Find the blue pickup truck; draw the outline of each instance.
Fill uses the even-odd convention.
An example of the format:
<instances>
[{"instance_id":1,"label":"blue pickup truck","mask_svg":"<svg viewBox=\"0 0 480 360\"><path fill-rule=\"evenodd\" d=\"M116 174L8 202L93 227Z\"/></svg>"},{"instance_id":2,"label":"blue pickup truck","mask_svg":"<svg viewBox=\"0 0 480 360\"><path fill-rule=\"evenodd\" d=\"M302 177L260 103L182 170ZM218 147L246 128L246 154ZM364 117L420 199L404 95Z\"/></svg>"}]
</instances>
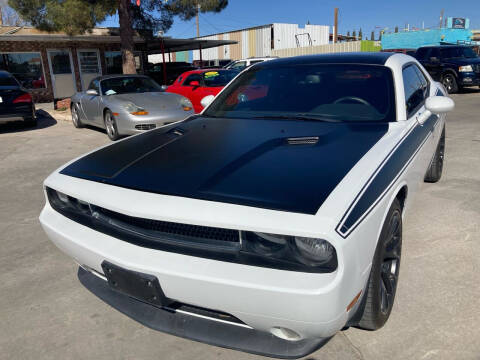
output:
<instances>
[{"instance_id":1,"label":"blue pickup truck","mask_svg":"<svg viewBox=\"0 0 480 360\"><path fill-rule=\"evenodd\" d=\"M480 86L480 58L474 50L470 46L452 45L442 45L438 46L429 46L421 47L416 51L415 56L430 74L434 80L441 82L449 93L457 93L462 87Z\"/></svg>"}]
</instances>

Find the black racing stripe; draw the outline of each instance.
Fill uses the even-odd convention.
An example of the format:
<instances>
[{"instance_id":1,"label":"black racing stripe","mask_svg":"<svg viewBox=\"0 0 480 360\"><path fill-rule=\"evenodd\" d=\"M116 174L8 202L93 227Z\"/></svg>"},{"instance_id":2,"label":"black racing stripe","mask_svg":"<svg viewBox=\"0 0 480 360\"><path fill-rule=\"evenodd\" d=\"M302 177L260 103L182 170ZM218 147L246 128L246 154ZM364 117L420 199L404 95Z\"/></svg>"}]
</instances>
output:
<instances>
[{"instance_id":1,"label":"black racing stripe","mask_svg":"<svg viewBox=\"0 0 480 360\"><path fill-rule=\"evenodd\" d=\"M96 151L74 162L61 171L62 174L121 187L153 193L191 198L314 215L336 186L355 165L388 131L388 123L334 123L311 121L228 119L206 118L201 117L177 125L184 132L180 137L160 128ZM288 142L289 137L318 137L316 144L293 145Z\"/></svg>"},{"instance_id":2,"label":"black racing stripe","mask_svg":"<svg viewBox=\"0 0 480 360\"><path fill-rule=\"evenodd\" d=\"M413 128L387 160L383 162L383 167L378 171L373 179L366 187L365 191L359 195L349 208L337 227L337 231L341 236L346 237L367 216L370 211L383 197L386 192L393 184L423 145L433 130L438 120L438 116L432 115L427 119L423 125L418 125Z\"/></svg>"}]
</instances>

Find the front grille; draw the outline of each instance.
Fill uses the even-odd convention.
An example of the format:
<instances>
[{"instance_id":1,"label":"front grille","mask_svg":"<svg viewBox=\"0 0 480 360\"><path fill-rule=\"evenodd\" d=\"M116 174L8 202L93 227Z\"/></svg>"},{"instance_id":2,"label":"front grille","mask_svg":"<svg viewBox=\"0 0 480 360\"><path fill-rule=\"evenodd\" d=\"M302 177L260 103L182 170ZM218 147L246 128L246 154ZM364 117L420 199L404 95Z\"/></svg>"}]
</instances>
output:
<instances>
[{"instance_id":1,"label":"front grille","mask_svg":"<svg viewBox=\"0 0 480 360\"><path fill-rule=\"evenodd\" d=\"M150 130L156 128L156 125L154 124L139 124L134 126L138 130Z\"/></svg>"},{"instance_id":2,"label":"front grille","mask_svg":"<svg viewBox=\"0 0 480 360\"><path fill-rule=\"evenodd\" d=\"M211 227L186 224L162 221L130 216L122 214L103 208L95 207L95 210L100 212L109 219L116 220L139 229L173 235L178 235L190 238L194 238L219 241L234 243L239 243L240 239L239 231L235 230Z\"/></svg>"}]
</instances>

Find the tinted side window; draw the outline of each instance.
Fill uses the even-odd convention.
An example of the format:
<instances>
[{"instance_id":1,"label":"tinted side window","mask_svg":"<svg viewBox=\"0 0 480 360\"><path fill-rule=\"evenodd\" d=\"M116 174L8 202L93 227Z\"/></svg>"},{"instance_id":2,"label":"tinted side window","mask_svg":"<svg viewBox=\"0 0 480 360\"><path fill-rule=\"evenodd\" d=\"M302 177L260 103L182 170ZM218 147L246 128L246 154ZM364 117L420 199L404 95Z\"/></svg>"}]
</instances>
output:
<instances>
[{"instance_id":1,"label":"tinted side window","mask_svg":"<svg viewBox=\"0 0 480 360\"><path fill-rule=\"evenodd\" d=\"M191 75L187 77L183 84L183 86L190 86L190 83L194 81L198 81L200 85L202 81L202 77L201 74L191 74Z\"/></svg>"},{"instance_id":2,"label":"tinted side window","mask_svg":"<svg viewBox=\"0 0 480 360\"><path fill-rule=\"evenodd\" d=\"M429 95L429 83L422 71L416 65L412 65L412 66L415 70L420 80L425 100Z\"/></svg>"},{"instance_id":3,"label":"tinted side window","mask_svg":"<svg viewBox=\"0 0 480 360\"><path fill-rule=\"evenodd\" d=\"M424 86L423 88L422 82L418 75L414 65L410 65L403 70L404 92L405 92L406 108L408 117L411 117L418 109L421 106L425 99Z\"/></svg>"},{"instance_id":4,"label":"tinted side window","mask_svg":"<svg viewBox=\"0 0 480 360\"><path fill-rule=\"evenodd\" d=\"M435 58L440 59L440 52L438 48L432 48L432 50L429 56L431 57L429 58L433 57L437 57Z\"/></svg>"},{"instance_id":5,"label":"tinted side window","mask_svg":"<svg viewBox=\"0 0 480 360\"><path fill-rule=\"evenodd\" d=\"M91 81L89 86L88 89L92 89L97 91L98 93L99 91L99 81L95 79Z\"/></svg>"},{"instance_id":6,"label":"tinted side window","mask_svg":"<svg viewBox=\"0 0 480 360\"><path fill-rule=\"evenodd\" d=\"M416 53L415 56L418 60L424 60L428 59L428 55L430 51L430 48L419 48Z\"/></svg>"}]
</instances>

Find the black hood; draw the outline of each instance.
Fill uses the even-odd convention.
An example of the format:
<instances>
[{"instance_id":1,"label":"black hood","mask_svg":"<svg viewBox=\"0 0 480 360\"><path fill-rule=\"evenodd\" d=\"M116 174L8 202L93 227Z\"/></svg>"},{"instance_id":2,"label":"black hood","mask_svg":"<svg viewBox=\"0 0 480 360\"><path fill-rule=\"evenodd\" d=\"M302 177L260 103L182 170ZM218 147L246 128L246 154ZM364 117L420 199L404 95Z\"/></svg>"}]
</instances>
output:
<instances>
[{"instance_id":1,"label":"black hood","mask_svg":"<svg viewBox=\"0 0 480 360\"><path fill-rule=\"evenodd\" d=\"M132 189L155 193L310 214L315 214L330 193L357 162L388 130L388 123L364 123L358 124L321 122L317 121L229 119L194 117L173 127L161 128L111 145L86 156L71 164L61 171L62 174ZM290 138L319 137L311 144L299 144Z\"/></svg>"}]
</instances>

